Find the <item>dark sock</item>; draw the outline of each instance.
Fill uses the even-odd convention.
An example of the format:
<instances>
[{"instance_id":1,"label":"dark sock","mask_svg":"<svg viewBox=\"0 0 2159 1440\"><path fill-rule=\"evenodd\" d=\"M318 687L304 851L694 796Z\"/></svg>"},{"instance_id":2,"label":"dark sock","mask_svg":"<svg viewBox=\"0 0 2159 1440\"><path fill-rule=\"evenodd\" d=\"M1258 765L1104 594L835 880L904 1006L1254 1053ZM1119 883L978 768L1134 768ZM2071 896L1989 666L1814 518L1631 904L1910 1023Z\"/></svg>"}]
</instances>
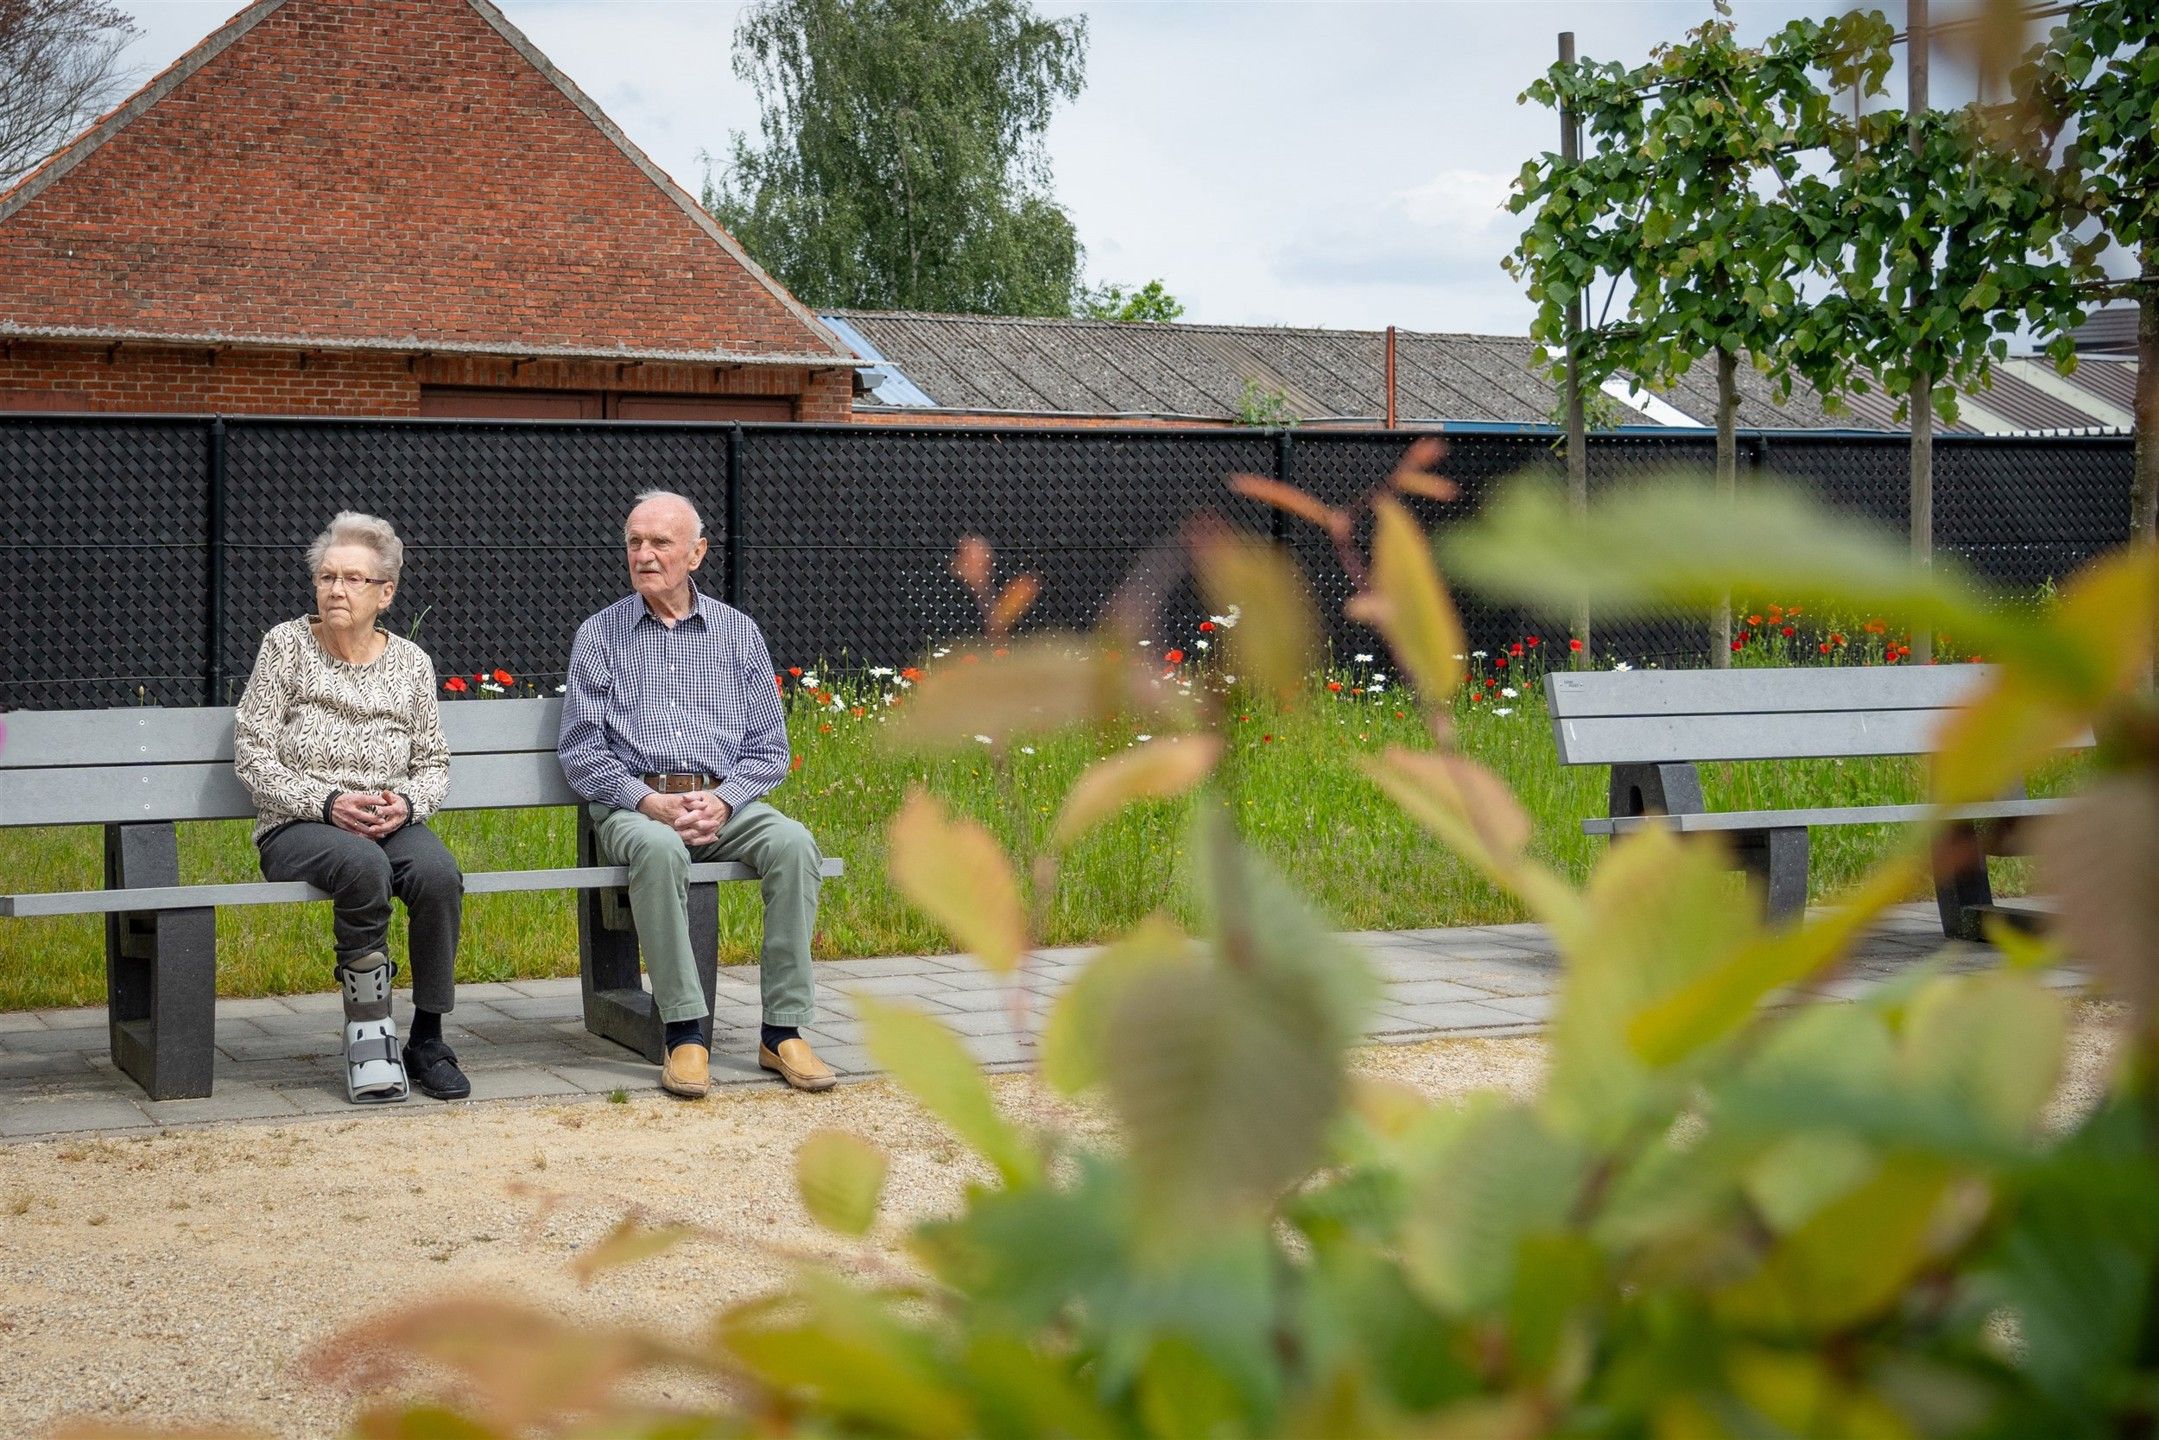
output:
<instances>
[{"instance_id":1,"label":"dark sock","mask_svg":"<svg viewBox=\"0 0 2159 1440\"><path fill-rule=\"evenodd\" d=\"M693 1043L703 1045L709 1044L705 1028L706 1016L684 1020L664 1022L664 1045L669 1050L681 1045Z\"/></svg>"},{"instance_id":2,"label":"dark sock","mask_svg":"<svg viewBox=\"0 0 2159 1440\"><path fill-rule=\"evenodd\" d=\"M778 1045L787 1040L799 1038L798 1027L764 1024L761 1027L761 1046L776 1053Z\"/></svg>"},{"instance_id":3,"label":"dark sock","mask_svg":"<svg viewBox=\"0 0 2159 1440\"><path fill-rule=\"evenodd\" d=\"M417 1044L425 1041L442 1039L442 1017L439 1013L417 1008L413 1013L409 1037L410 1043Z\"/></svg>"}]
</instances>

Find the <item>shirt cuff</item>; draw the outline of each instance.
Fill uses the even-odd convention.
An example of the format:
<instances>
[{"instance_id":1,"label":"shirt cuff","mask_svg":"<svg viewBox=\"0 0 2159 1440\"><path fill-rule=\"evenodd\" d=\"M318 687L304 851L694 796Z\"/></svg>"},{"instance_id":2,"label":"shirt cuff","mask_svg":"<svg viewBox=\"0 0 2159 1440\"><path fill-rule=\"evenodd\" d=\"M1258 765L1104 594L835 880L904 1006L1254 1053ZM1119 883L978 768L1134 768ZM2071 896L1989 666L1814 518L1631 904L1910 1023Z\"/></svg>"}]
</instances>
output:
<instances>
[{"instance_id":1,"label":"shirt cuff","mask_svg":"<svg viewBox=\"0 0 2159 1440\"><path fill-rule=\"evenodd\" d=\"M399 831L416 822L419 818L415 807L410 797L401 792L395 792L398 799L402 800L406 807L406 813L398 828ZM392 835L398 832L392 831Z\"/></svg>"},{"instance_id":2,"label":"shirt cuff","mask_svg":"<svg viewBox=\"0 0 2159 1440\"><path fill-rule=\"evenodd\" d=\"M732 776L722 782L714 794L729 807L730 814L740 810L743 806L758 799L761 793L752 782Z\"/></svg>"},{"instance_id":3,"label":"shirt cuff","mask_svg":"<svg viewBox=\"0 0 2159 1440\"><path fill-rule=\"evenodd\" d=\"M343 792L333 788L328 791L323 800L320 809L321 821L326 824L335 824L332 815L332 808L335 802Z\"/></svg>"},{"instance_id":4,"label":"shirt cuff","mask_svg":"<svg viewBox=\"0 0 2159 1440\"><path fill-rule=\"evenodd\" d=\"M610 798L610 803L618 809L637 811L643 798L658 793L635 776L626 776Z\"/></svg>"}]
</instances>

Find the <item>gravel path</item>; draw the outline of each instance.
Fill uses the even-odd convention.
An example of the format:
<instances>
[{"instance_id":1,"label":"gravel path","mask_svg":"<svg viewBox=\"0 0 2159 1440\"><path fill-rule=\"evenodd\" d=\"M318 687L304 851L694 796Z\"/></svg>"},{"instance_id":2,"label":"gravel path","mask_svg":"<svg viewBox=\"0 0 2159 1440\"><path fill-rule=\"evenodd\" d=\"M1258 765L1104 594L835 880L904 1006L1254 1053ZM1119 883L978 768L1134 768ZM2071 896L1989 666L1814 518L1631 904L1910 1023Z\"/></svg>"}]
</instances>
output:
<instances>
[{"instance_id":1,"label":"gravel path","mask_svg":"<svg viewBox=\"0 0 2159 1440\"><path fill-rule=\"evenodd\" d=\"M638 1092L625 1103L420 1109L392 1124L341 1122L197 1128L133 1138L64 1140L7 1147L0 1183L0 1437L43 1435L66 1417L200 1425L223 1421L291 1437L334 1435L355 1401L308 1369L309 1351L345 1322L437 1296L500 1293L595 1321L651 1323L704 1313L777 1284L797 1259L811 1255L848 1270L879 1262L811 1225L793 1195L792 1160L801 1138L817 1127L847 1128L884 1147L892 1160L880 1249L895 1258L898 1221L951 1209L976 1169L971 1156L888 1082L867 1082L817 1096L738 1089L693 1106ZM1444 1097L1491 1087L1527 1095L1542 1076L1543 1042L1532 1038L1452 1039L1365 1051L1360 1068ZM578 1284L568 1262L632 1211L714 1232L655 1259ZM2085 1024L2063 1098L2064 1114L2097 1093L2105 1050L2096 1026ZM993 1078L1001 1102L1019 1116L1042 1118L1062 1104L1027 1075Z\"/></svg>"}]
</instances>

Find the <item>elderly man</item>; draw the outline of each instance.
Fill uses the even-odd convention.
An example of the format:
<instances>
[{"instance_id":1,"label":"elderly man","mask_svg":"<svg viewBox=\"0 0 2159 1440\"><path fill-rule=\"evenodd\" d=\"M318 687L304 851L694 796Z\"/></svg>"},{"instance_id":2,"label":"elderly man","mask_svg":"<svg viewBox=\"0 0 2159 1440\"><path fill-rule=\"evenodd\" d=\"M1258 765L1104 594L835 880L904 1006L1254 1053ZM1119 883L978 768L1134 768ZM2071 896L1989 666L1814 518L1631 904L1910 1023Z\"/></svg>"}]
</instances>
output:
<instances>
[{"instance_id":1,"label":"elderly man","mask_svg":"<svg viewBox=\"0 0 2159 1440\"><path fill-rule=\"evenodd\" d=\"M814 1018L810 949L823 859L809 831L760 799L789 773L789 747L768 648L749 617L699 591L692 578L708 552L700 516L690 500L668 491L640 494L623 531L634 592L584 621L571 650L558 750L567 781L588 802L601 856L628 868L630 906L666 1036L662 1088L693 1099L709 1091L710 1018L693 959L687 920L687 867L692 860L745 862L760 875L765 914L761 972L763 1022L758 1062L800 1090L824 1090L835 1078L796 1029Z\"/></svg>"}]
</instances>

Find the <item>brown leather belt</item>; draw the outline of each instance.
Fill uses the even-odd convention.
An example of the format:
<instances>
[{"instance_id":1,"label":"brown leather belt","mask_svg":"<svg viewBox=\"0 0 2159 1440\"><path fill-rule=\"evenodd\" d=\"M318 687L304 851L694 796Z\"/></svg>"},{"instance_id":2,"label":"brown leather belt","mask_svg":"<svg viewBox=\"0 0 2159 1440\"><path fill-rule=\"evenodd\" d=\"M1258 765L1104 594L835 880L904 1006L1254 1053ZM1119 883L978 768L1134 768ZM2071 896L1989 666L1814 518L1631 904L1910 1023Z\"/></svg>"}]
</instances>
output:
<instances>
[{"instance_id":1,"label":"brown leather belt","mask_svg":"<svg viewBox=\"0 0 2159 1440\"><path fill-rule=\"evenodd\" d=\"M646 773L640 777L644 784L656 792L670 794L688 793L716 789L720 782L716 777L699 773Z\"/></svg>"}]
</instances>

